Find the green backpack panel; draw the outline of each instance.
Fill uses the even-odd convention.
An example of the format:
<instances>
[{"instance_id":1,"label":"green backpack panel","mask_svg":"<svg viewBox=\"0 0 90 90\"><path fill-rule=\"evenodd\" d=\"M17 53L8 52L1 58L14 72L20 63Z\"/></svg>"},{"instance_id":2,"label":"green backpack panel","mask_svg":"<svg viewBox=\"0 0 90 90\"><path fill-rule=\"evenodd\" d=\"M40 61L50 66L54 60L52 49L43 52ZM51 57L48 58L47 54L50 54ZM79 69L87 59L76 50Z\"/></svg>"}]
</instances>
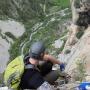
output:
<instances>
[{"instance_id":1,"label":"green backpack panel","mask_svg":"<svg viewBox=\"0 0 90 90\"><path fill-rule=\"evenodd\" d=\"M5 71L4 76L4 81L5 85L6 85L11 88L15 90L19 90L18 89L21 79L21 77L24 71L24 65L23 56L19 56L17 57L12 61L9 63Z\"/></svg>"}]
</instances>

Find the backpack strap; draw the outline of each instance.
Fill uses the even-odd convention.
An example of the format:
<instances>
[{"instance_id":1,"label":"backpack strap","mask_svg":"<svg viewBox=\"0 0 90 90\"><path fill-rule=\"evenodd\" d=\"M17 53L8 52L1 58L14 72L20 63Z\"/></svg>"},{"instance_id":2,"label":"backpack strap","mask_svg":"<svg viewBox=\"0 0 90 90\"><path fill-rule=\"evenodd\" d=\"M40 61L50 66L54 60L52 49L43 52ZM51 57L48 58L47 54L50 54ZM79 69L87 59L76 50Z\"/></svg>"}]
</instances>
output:
<instances>
[{"instance_id":1,"label":"backpack strap","mask_svg":"<svg viewBox=\"0 0 90 90\"><path fill-rule=\"evenodd\" d=\"M35 65L29 64L27 65L25 65L25 69L35 69L39 71L40 73L40 71Z\"/></svg>"},{"instance_id":2,"label":"backpack strap","mask_svg":"<svg viewBox=\"0 0 90 90\"><path fill-rule=\"evenodd\" d=\"M25 69L35 69L35 66L31 64L27 64L29 65L25 65Z\"/></svg>"}]
</instances>

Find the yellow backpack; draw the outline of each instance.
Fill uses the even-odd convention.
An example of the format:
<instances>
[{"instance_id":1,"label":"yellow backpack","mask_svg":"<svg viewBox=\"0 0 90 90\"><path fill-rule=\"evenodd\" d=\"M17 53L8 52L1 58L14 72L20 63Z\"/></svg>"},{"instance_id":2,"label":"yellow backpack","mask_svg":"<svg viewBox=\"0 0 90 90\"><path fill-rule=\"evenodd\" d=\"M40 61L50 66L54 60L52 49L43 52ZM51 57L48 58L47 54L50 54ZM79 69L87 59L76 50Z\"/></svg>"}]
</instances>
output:
<instances>
[{"instance_id":1,"label":"yellow backpack","mask_svg":"<svg viewBox=\"0 0 90 90\"><path fill-rule=\"evenodd\" d=\"M5 71L4 76L4 81L5 85L15 90L18 90L21 79L22 75L24 71L24 65L23 56L19 56L17 57L12 61L9 63Z\"/></svg>"}]
</instances>

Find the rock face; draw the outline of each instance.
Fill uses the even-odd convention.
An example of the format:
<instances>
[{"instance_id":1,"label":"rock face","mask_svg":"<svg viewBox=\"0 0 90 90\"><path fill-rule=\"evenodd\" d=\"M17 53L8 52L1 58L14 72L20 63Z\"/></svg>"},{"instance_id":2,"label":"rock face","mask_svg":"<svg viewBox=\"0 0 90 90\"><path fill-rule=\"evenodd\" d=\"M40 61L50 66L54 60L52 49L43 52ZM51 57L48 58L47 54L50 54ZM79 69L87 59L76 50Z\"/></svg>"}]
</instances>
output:
<instances>
[{"instance_id":1,"label":"rock face","mask_svg":"<svg viewBox=\"0 0 90 90\"><path fill-rule=\"evenodd\" d=\"M53 45L55 48L61 48L61 47L63 44L65 42L59 39L58 40L57 39Z\"/></svg>"},{"instance_id":2,"label":"rock face","mask_svg":"<svg viewBox=\"0 0 90 90\"><path fill-rule=\"evenodd\" d=\"M71 51L71 53L70 53L68 58L67 59L68 64L67 65L66 70L69 74L73 72L73 70L76 68L77 64L76 66L76 61L80 59L80 60L84 60L86 62L85 65L86 72L87 72L89 76L90 72L90 66L89 68L90 62L90 27L88 27L88 28L85 32L85 33L82 37L77 43L76 45L72 46Z\"/></svg>"},{"instance_id":3,"label":"rock face","mask_svg":"<svg viewBox=\"0 0 90 90\"><path fill-rule=\"evenodd\" d=\"M73 79L73 81L90 81L90 21L89 23L90 18L88 17L89 15L88 13L90 9L89 6L90 8L90 3L88 3L86 2L90 0L81 0L83 1L79 0L79 2L78 0L79 6L75 6L76 0L71 0L72 16L73 25L72 23L69 29L68 38L64 48L63 53L62 55L59 55L59 58L63 57L63 59L66 63L67 62L66 70L65 71L69 74L70 74ZM79 39L77 39L76 34L81 30L85 31L84 32L83 36ZM68 54L64 53L68 50L70 50L70 52ZM82 19L80 17L81 15ZM88 4L88 8L87 6ZM87 15L86 13L87 11Z\"/></svg>"}]
</instances>

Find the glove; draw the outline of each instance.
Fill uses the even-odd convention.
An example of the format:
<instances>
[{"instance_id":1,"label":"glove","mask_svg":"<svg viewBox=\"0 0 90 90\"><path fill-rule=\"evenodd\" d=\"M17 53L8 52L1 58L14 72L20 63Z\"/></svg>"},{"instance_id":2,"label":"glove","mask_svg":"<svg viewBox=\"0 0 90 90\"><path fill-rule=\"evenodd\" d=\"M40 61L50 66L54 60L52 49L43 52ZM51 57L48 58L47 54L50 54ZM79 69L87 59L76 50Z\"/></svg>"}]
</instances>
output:
<instances>
[{"instance_id":1,"label":"glove","mask_svg":"<svg viewBox=\"0 0 90 90\"><path fill-rule=\"evenodd\" d=\"M64 71L65 69L65 65L66 64L62 63L60 65L60 71Z\"/></svg>"}]
</instances>

